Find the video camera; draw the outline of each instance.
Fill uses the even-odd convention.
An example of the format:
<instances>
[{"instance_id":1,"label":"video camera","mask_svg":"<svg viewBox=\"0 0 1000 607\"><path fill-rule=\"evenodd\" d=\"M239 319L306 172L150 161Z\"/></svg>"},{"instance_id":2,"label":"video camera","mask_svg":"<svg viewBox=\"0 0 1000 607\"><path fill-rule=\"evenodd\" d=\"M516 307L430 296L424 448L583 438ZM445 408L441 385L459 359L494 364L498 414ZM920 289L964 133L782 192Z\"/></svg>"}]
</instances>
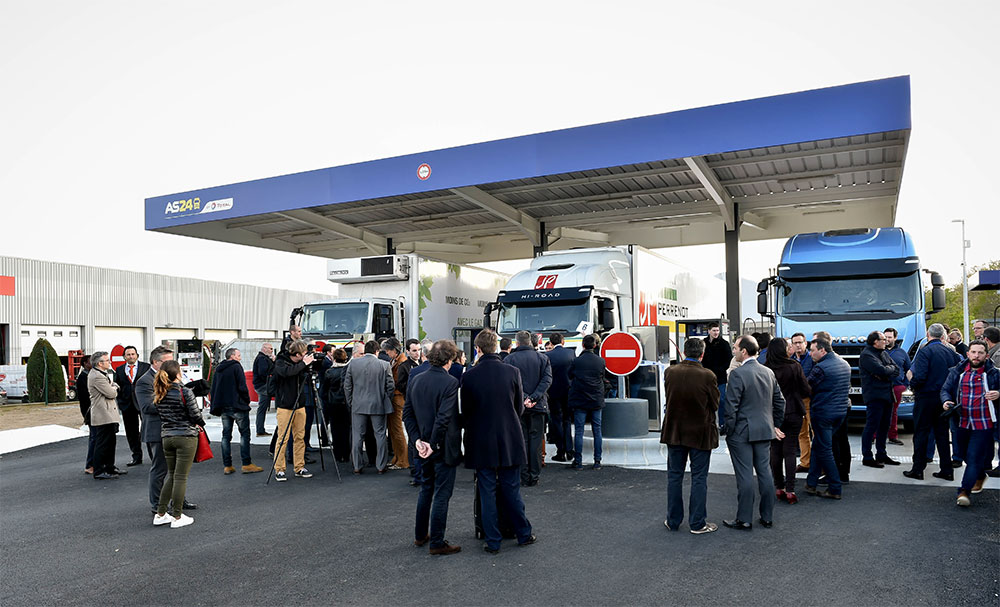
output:
<instances>
[{"instance_id":1,"label":"video camera","mask_svg":"<svg viewBox=\"0 0 1000 607\"><path fill-rule=\"evenodd\" d=\"M321 351L316 349L315 344L307 344L307 354L312 354L314 358L313 362L307 366L307 371L320 375L323 373L323 359L325 356Z\"/></svg>"}]
</instances>

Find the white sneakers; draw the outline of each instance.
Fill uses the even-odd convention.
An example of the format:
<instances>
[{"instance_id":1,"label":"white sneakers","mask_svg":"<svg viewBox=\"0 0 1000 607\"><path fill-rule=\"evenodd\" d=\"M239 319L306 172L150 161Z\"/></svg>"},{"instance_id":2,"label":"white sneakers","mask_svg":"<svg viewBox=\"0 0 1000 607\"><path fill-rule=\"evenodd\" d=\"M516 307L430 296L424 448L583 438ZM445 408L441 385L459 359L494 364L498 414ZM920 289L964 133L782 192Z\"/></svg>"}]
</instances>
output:
<instances>
[{"instance_id":1,"label":"white sneakers","mask_svg":"<svg viewBox=\"0 0 1000 607\"><path fill-rule=\"evenodd\" d=\"M177 528L186 526L192 524L195 520L191 517L182 513L178 519L168 513L161 515L154 515L153 522L153 526L158 526L170 524L171 528Z\"/></svg>"},{"instance_id":2,"label":"white sneakers","mask_svg":"<svg viewBox=\"0 0 1000 607\"><path fill-rule=\"evenodd\" d=\"M154 515L153 522L153 526L158 526L171 523L176 520L173 516L168 513L166 513L162 516L158 514Z\"/></svg>"}]
</instances>

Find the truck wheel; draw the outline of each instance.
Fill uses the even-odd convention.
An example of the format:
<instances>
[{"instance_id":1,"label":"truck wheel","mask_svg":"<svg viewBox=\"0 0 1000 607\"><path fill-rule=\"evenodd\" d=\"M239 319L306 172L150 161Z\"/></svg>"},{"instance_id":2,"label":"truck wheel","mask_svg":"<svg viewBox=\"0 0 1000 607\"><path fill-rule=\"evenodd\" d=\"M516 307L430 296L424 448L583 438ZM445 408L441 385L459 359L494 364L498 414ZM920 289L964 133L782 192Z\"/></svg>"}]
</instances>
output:
<instances>
[{"instance_id":1,"label":"truck wheel","mask_svg":"<svg viewBox=\"0 0 1000 607\"><path fill-rule=\"evenodd\" d=\"M76 400L77 397L75 389L70 388L67 392L66 396L68 401L71 401Z\"/></svg>"}]
</instances>

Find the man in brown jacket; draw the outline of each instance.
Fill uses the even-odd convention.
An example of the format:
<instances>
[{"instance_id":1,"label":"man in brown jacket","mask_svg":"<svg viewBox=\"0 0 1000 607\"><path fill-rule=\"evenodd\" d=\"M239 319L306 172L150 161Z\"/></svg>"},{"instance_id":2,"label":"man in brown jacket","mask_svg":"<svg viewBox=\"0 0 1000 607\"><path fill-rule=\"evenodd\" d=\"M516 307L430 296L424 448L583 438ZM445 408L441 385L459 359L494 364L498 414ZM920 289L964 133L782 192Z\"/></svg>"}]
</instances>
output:
<instances>
[{"instance_id":1,"label":"man in brown jacket","mask_svg":"<svg viewBox=\"0 0 1000 607\"><path fill-rule=\"evenodd\" d=\"M672 531L678 530L684 516L683 495L683 479L688 457L691 461L691 486L689 502L689 527L692 534L711 533L719 528L715 523L706 522L707 477L712 449L719 447L719 430L715 420L720 396L716 374L700 365L706 345L699 339L688 339L684 346L685 360L670 367L665 374L665 413L660 442L668 446L667 518L663 524Z\"/></svg>"},{"instance_id":2,"label":"man in brown jacket","mask_svg":"<svg viewBox=\"0 0 1000 607\"><path fill-rule=\"evenodd\" d=\"M402 414L405 401L405 392L400 390L399 379L399 366L406 361L407 357L402 351L402 347L398 339L391 337L383 342L382 349L389 358L393 380L396 387L391 398L393 407L393 412L387 415L388 432L393 452L393 458L388 467L391 470L409 469L407 438L403 429Z\"/></svg>"}]
</instances>

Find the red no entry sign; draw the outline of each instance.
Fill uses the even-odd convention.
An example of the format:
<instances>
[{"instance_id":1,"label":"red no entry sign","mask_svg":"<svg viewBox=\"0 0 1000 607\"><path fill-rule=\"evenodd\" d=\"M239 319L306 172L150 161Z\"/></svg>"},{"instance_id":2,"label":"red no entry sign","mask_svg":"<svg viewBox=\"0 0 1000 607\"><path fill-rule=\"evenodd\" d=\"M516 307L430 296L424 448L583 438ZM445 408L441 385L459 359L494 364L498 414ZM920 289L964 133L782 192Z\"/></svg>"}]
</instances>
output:
<instances>
[{"instance_id":1,"label":"red no entry sign","mask_svg":"<svg viewBox=\"0 0 1000 607\"><path fill-rule=\"evenodd\" d=\"M600 355L605 361L608 371L615 375L622 376L630 374L637 369L642 358L642 349L641 344L637 338L628 332L616 332L608 335L603 341L600 347Z\"/></svg>"},{"instance_id":2,"label":"red no entry sign","mask_svg":"<svg viewBox=\"0 0 1000 607\"><path fill-rule=\"evenodd\" d=\"M124 354L125 348L119 344L113 347L110 353L110 360L113 369L118 370L116 369L125 363Z\"/></svg>"}]
</instances>

